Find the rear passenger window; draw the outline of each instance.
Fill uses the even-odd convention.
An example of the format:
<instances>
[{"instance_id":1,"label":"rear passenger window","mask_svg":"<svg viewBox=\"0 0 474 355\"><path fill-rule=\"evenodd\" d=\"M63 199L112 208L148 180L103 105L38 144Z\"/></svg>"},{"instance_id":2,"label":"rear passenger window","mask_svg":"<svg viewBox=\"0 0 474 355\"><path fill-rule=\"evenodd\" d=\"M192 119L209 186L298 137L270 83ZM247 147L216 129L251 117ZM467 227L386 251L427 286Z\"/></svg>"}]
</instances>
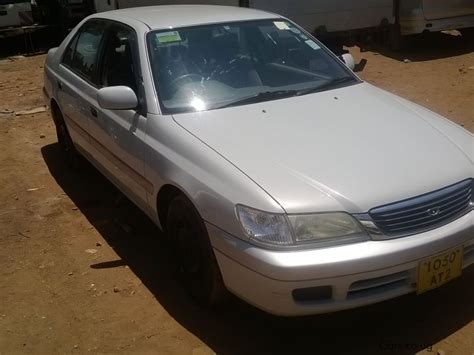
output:
<instances>
[{"instance_id":1,"label":"rear passenger window","mask_svg":"<svg viewBox=\"0 0 474 355\"><path fill-rule=\"evenodd\" d=\"M74 72L90 82L94 82L97 65L98 57L97 55L102 41L106 26L105 22L99 21L88 21L79 31L79 32L74 39L69 45L65 52L63 59L63 64L70 68Z\"/></svg>"}]
</instances>

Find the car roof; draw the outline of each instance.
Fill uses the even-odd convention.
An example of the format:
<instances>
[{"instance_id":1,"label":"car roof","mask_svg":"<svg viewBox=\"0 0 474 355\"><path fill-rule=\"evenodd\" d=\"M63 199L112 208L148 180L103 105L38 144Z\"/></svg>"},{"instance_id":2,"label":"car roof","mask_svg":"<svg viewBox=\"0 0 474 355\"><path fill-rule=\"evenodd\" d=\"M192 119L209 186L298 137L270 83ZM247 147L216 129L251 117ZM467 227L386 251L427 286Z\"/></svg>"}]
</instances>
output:
<instances>
[{"instance_id":1,"label":"car roof","mask_svg":"<svg viewBox=\"0 0 474 355\"><path fill-rule=\"evenodd\" d=\"M116 10L100 13L94 16L95 17L114 19L123 21L128 19L142 22L152 30L159 29L182 27L215 23L257 20L275 18L279 17L278 15L263 11L247 8L227 6L209 5L162 5L160 6L153 6L139 7Z\"/></svg>"}]
</instances>

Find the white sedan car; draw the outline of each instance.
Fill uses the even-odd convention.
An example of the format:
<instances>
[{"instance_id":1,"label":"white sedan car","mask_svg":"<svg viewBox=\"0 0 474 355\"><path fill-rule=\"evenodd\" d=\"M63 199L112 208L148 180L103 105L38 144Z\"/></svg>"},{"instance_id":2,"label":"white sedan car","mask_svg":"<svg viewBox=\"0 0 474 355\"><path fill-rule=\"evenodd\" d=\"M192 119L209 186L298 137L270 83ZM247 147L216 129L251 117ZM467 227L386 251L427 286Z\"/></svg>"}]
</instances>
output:
<instances>
[{"instance_id":1,"label":"white sedan car","mask_svg":"<svg viewBox=\"0 0 474 355\"><path fill-rule=\"evenodd\" d=\"M472 134L430 111L360 80L345 64L308 33L290 21L275 14L243 8L200 6L162 6L112 11L91 16L78 25L59 47L50 51L46 60L44 92L56 126L60 145L71 162L79 153L90 161L165 231L174 245L184 284L191 295L204 306L222 302L228 290L264 311L280 315L301 315L328 312L366 305L413 292L424 293L460 276L474 261L473 199L474 143Z\"/></svg>"}]
</instances>

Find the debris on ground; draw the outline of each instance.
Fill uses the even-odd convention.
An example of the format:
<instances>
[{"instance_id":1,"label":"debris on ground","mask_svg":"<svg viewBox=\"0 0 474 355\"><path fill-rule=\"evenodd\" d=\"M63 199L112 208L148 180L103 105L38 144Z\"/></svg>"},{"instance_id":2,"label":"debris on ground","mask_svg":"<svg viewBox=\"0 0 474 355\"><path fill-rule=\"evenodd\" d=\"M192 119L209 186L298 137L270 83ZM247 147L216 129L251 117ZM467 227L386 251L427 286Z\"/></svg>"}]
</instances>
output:
<instances>
[{"instance_id":1,"label":"debris on ground","mask_svg":"<svg viewBox=\"0 0 474 355\"><path fill-rule=\"evenodd\" d=\"M8 59L12 61L14 60L18 60L25 59L26 57L22 55L16 55L14 56L10 56Z\"/></svg>"},{"instance_id":2,"label":"debris on ground","mask_svg":"<svg viewBox=\"0 0 474 355\"><path fill-rule=\"evenodd\" d=\"M10 116L10 115L14 114L14 111L9 109L0 109L0 115L6 115Z\"/></svg>"},{"instance_id":3,"label":"debris on ground","mask_svg":"<svg viewBox=\"0 0 474 355\"><path fill-rule=\"evenodd\" d=\"M97 253L97 249L86 249L85 252L89 254L95 254Z\"/></svg>"},{"instance_id":4,"label":"debris on ground","mask_svg":"<svg viewBox=\"0 0 474 355\"><path fill-rule=\"evenodd\" d=\"M18 232L19 235L25 238L30 239L30 236L27 235L21 232Z\"/></svg>"},{"instance_id":5,"label":"debris on ground","mask_svg":"<svg viewBox=\"0 0 474 355\"><path fill-rule=\"evenodd\" d=\"M40 106L42 107L38 107L28 110L24 110L15 112L15 115L18 116L29 115L36 114L44 112L46 112L46 107L44 106Z\"/></svg>"}]
</instances>

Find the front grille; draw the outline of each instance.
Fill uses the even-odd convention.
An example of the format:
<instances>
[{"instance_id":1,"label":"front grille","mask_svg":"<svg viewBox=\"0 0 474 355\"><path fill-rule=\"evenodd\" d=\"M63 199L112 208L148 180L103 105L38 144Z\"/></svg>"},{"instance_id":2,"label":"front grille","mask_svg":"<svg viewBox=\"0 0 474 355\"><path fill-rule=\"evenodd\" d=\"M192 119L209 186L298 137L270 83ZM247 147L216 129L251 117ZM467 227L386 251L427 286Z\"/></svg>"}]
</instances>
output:
<instances>
[{"instance_id":1,"label":"front grille","mask_svg":"<svg viewBox=\"0 0 474 355\"><path fill-rule=\"evenodd\" d=\"M473 179L469 179L464 181L430 193L402 201L375 208L369 211L370 216L378 228L385 234L389 236L403 236L421 232L436 228L453 220L464 214L471 208L470 204L472 200L473 186Z\"/></svg>"}]
</instances>

